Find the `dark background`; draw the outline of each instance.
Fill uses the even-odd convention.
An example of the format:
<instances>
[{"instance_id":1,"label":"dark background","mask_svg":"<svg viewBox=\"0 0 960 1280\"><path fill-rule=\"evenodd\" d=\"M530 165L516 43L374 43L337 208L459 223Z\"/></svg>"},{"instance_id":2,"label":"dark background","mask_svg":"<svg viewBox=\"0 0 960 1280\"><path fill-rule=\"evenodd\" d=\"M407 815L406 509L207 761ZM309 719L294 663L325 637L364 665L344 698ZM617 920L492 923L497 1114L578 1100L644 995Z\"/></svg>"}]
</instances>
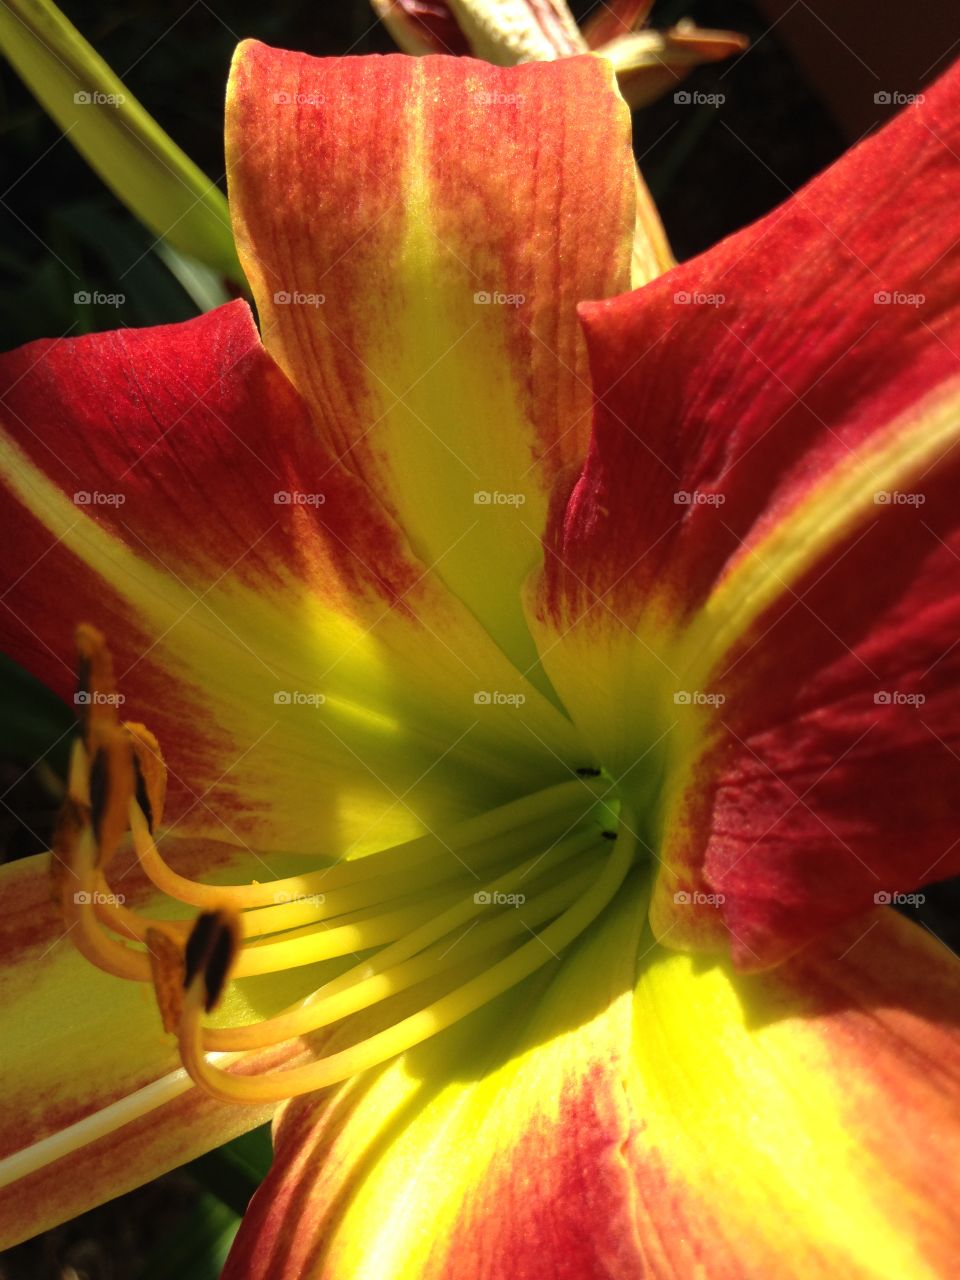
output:
<instances>
[{"instance_id":1,"label":"dark background","mask_svg":"<svg viewBox=\"0 0 960 1280\"><path fill-rule=\"evenodd\" d=\"M878 10L871 0L755 0L659 0L651 22L661 28L689 15L702 26L740 31L752 39L747 54L694 72L683 87L726 96L721 108L678 105L670 95L635 116L635 148L678 257L687 258L771 209L890 113L872 99L877 91L915 92L960 52L960 17L932 0ZM153 237L127 214L0 59L0 348L9 348L38 337L180 320L196 313L194 305L150 249ZM115 5L65 0L63 9L166 130L210 176L222 181L223 91L230 58L237 40L248 36L319 55L386 52L394 47L365 0L258 0L133 0ZM0 1280L187 1280L214 1277L243 1205L267 1166L270 1144L262 1132L1 1256ZM55 808L51 778L63 775L66 742L50 747L71 723L69 711L9 663L0 663L0 861L36 852L48 838ZM943 886L925 906L925 921L940 937L960 944L960 899L954 886ZM125 305L101 312L72 303L76 277L91 291L126 293ZM571 5L579 18L596 7L589 2Z\"/></svg>"}]
</instances>

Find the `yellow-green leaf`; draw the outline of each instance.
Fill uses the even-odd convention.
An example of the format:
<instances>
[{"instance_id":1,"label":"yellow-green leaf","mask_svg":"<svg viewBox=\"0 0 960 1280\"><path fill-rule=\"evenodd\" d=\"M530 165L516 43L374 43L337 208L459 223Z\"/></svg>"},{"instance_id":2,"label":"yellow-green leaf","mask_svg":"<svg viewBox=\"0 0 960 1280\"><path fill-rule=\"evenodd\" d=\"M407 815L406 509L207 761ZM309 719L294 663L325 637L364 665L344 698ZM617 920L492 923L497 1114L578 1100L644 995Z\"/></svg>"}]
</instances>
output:
<instances>
[{"instance_id":1,"label":"yellow-green leaf","mask_svg":"<svg viewBox=\"0 0 960 1280\"><path fill-rule=\"evenodd\" d=\"M35 96L73 144L124 204L155 234L170 245L237 283L245 282L237 259L225 196L161 128L78 31L50 0L8 0L0 6L0 48Z\"/></svg>"}]
</instances>

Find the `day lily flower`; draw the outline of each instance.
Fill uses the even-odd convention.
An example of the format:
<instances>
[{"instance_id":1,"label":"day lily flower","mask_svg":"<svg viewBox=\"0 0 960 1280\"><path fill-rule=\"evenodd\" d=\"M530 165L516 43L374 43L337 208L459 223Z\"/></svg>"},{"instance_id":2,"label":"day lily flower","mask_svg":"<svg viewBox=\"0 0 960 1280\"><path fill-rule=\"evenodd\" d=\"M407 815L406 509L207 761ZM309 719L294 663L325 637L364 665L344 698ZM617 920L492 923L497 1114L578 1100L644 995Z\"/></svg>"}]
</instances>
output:
<instances>
[{"instance_id":1,"label":"day lily flower","mask_svg":"<svg viewBox=\"0 0 960 1280\"><path fill-rule=\"evenodd\" d=\"M960 869L960 534L955 496L960 422L960 71L764 220L641 289L627 293L635 211L628 114L603 60L584 56L505 69L451 57L319 60L245 43L236 56L226 108L231 210L262 333L242 300L181 325L33 344L2 358L2 460L8 490L4 632L12 653L68 698L76 623L82 722L54 853L4 868L2 1235L12 1241L120 1192L277 1112L275 1161L240 1230L228 1277L949 1276L956 1267L960 966L943 945L883 903Z\"/></svg>"},{"instance_id":2,"label":"day lily flower","mask_svg":"<svg viewBox=\"0 0 960 1280\"><path fill-rule=\"evenodd\" d=\"M613 63L622 94L633 107L644 106L677 85L694 66L725 59L745 49L748 41L738 33L703 29L686 18L664 31L644 27L654 0L617 0L599 5L580 30L565 0L371 0L373 7L404 52L419 55L438 53L469 54L505 66L528 60L550 60L594 51Z\"/></svg>"}]
</instances>

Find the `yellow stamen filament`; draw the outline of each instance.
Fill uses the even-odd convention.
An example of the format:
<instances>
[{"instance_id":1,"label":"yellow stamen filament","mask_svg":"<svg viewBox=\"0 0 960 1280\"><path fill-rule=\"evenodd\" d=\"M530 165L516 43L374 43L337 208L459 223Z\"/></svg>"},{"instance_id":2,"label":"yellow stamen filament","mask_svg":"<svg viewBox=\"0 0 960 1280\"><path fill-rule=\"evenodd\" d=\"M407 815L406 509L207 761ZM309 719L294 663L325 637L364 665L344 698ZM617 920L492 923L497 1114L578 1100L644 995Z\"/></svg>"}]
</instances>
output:
<instances>
[{"instance_id":1,"label":"yellow stamen filament","mask_svg":"<svg viewBox=\"0 0 960 1280\"><path fill-rule=\"evenodd\" d=\"M462 846L460 852L467 855L468 861L454 857L449 852L399 872L385 870L380 877L365 879L327 894L307 895L299 902L287 903L245 911L241 919L245 936L259 936L338 916L397 899L405 899L422 892L438 893L446 886L452 887L493 864L512 861L518 854L528 850L531 844L543 841L546 824L541 822L532 829L529 825L470 846ZM570 827L569 821L565 821L561 829Z\"/></svg>"},{"instance_id":2,"label":"yellow stamen filament","mask_svg":"<svg viewBox=\"0 0 960 1280\"><path fill-rule=\"evenodd\" d=\"M441 912L463 910L466 919L484 910L472 892L465 903L463 887L443 894L432 892L426 902L398 911L373 915L361 921L332 927L324 933L311 929L276 942L252 944L241 952L233 972L236 977L267 973L356 953L408 935ZM545 852L539 851L511 872L481 886L476 892L510 893L530 872L551 870L573 854L581 852L596 840L596 830L580 833Z\"/></svg>"},{"instance_id":3,"label":"yellow stamen filament","mask_svg":"<svg viewBox=\"0 0 960 1280\"><path fill-rule=\"evenodd\" d=\"M314 871L265 883L221 886L204 884L179 875L164 862L152 840L142 813L131 812L131 825L138 854L144 870L157 887L182 902L205 909L228 908L237 911L273 905L284 897L292 901L320 893L326 894L388 873L399 875L434 859L454 855L522 828L575 813L583 813L596 804L607 787L599 779L583 778L558 784L463 821L439 833L430 832L404 844Z\"/></svg>"},{"instance_id":4,"label":"yellow stamen filament","mask_svg":"<svg viewBox=\"0 0 960 1280\"><path fill-rule=\"evenodd\" d=\"M102 881L97 865L97 848L92 830L88 824L76 842L71 868L75 876L74 889L63 894L62 907L65 922L71 939L85 957L102 969L116 976L146 982L151 980L149 960L144 952L137 951L111 937L101 926L97 917L97 899Z\"/></svg>"},{"instance_id":5,"label":"yellow stamen filament","mask_svg":"<svg viewBox=\"0 0 960 1280\"><path fill-rule=\"evenodd\" d=\"M392 911L372 910L350 914L346 921L294 931L279 941L263 940L244 946L232 974L239 977L269 974L361 952L390 942L429 919L438 906L444 910L460 897L459 893L433 894L430 899Z\"/></svg>"},{"instance_id":6,"label":"yellow stamen filament","mask_svg":"<svg viewBox=\"0 0 960 1280\"><path fill-rule=\"evenodd\" d=\"M320 1029L442 973L445 968L493 950L516 935L522 935L562 912L590 885L595 873L586 869L518 907L513 908L478 926L470 925L458 935L453 932L464 923L465 912L459 906L377 954L376 961L359 965L314 992L307 1000L277 1016L248 1026L204 1029L203 1050L235 1052L270 1046ZM428 930L439 939L409 959L404 958L422 947Z\"/></svg>"},{"instance_id":7,"label":"yellow stamen filament","mask_svg":"<svg viewBox=\"0 0 960 1280\"><path fill-rule=\"evenodd\" d=\"M443 836L428 836L401 847L333 868L341 879L357 870L360 880L327 894L300 895L305 899L249 910L238 918L242 935L257 938L239 956L234 977L264 974L356 953L393 942L462 901L467 876L491 862L502 863L537 841L542 849L548 840L543 830L573 828L573 836L583 847L582 815L598 805L598 786L576 780L506 805L465 822ZM150 957L113 937L107 930L145 946L151 928L184 942L192 922L149 918L120 904L94 859L88 865L82 891L78 894L84 955L114 974L142 981L151 981ZM130 798L129 819L138 857L145 863L163 867L144 814L135 799ZM276 898L291 895L291 885L311 886L328 871L248 887L256 901L267 891ZM536 853L533 863L546 856L545 867L568 855L572 846L560 839L553 850ZM519 829L496 832L498 825L517 819L525 821ZM77 791L84 790L83 756L78 756ZM232 906L230 888L246 894L247 887L227 886L228 908ZM267 933L285 933L279 942L265 941ZM194 886L217 895L218 886ZM184 881L166 867L176 886ZM397 862L409 864L409 871L396 870ZM381 874L375 878L368 873L372 864ZM445 852L439 857L431 852L439 845ZM469 844L471 836L480 836L480 843ZM591 839L596 828L592 823L587 836ZM386 856L397 852L397 861Z\"/></svg>"},{"instance_id":8,"label":"yellow stamen filament","mask_svg":"<svg viewBox=\"0 0 960 1280\"><path fill-rule=\"evenodd\" d=\"M193 924L193 920L165 920L150 918L122 904L101 871L97 878L94 899L96 914L100 922L121 936L145 944L149 930L158 930L185 943Z\"/></svg>"},{"instance_id":9,"label":"yellow stamen filament","mask_svg":"<svg viewBox=\"0 0 960 1280\"><path fill-rule=\"evenodd\" d=\"M529 976L583 932L612 900L632 865L636 845L631 814L622 813L611 855L587 891L537 936L471 980L416 1013L352 1047L311 1064L257 1076L237 1076L210 1063L205 1057L202 1022L204 995L202 983L197 978L186 993L179 1037L182 1060L192 1078L214 1095L228 1101L258 1103L283 1100L331 1085L390 1059L458 1021Z\"/></svg>"},{"instance_id":10,"label":"yellow stamen filament","mask_svg":"<svg viewBox=\"0 0 960 1280\"><path fill-rule=\"evenodd\" d=\"M55 857L54 884L68 933L79 951L94 964L115 976L150 982L150 969L147 956L130 948L105 932L98 920L98 904L102 901L104 880L101 870L102 847L98 845L91 808L91 759L83 741L78 739L72 747L68 778L67 801L64 806L53 843ZM112 750L104 755L106 770L103 788L113 796L111 804L115 812L122 799L124 785L133 786L132 767L128 770L115 740ZM121 734L121 730L108 724L103 732ZM115 840L115 827L109 838L112 844Z\"/></svg>"}]
</instances>

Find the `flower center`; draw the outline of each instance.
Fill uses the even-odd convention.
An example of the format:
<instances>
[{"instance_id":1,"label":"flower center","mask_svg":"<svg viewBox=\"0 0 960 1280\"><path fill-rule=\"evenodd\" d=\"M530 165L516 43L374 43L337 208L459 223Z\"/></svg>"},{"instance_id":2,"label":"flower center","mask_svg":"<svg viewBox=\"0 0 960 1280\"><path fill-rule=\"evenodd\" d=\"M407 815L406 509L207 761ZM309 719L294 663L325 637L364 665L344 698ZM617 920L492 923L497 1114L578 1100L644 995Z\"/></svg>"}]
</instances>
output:
<instances>
[{"instance_id":1,"label":"flower center","mask_svg":"<svg viewBox=\"0 0 960 1280\"><path fill-rule=\"evenodd\" d=\"M398 846L266 883L212 885L181 876L163 859L154 834L162 816L166 773L157 742L144 726L118 723L111 660L99 632L81 627L78 636L84 713L81 738L73 748L68 793L54 844L55 881L71 936L89 960L116 976L153 983L165 1027L177 1033L183 1063L193 1079L217 1097L261 1104L313 1091L385 1062L467 1015L556 958L607 906L628 874L636 847L632 821L595 768L571 769L571 779ZM206 1024L228 981L326 962L340 961L338 971L303 1000L262 1021L234 1027ZM129 830L141 867L156 887L183 905L201 910L196 920L162 920L128 909L110 892L109 863ZM304 1064L252 1075L247 1054L319 1032L326 1027L351 1044ZM403 1017L390 1012L402 994ZM342 970L350 955L358 962Z\"/></svg>"}]
</instances>

